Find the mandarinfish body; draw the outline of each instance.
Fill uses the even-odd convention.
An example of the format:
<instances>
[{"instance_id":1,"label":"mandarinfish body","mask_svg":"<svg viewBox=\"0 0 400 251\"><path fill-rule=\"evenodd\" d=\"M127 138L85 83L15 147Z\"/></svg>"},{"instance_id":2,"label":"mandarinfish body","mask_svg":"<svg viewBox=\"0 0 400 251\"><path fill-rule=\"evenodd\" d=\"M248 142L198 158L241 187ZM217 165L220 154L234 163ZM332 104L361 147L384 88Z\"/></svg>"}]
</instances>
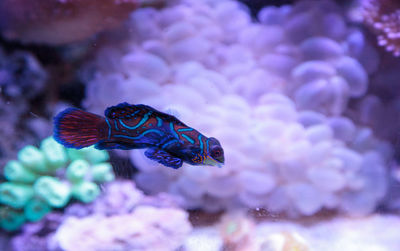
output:
<instances>
[{"instance_id":1,"label":"mandarinfish body","mask_svg":"<svg viewBox=\"0 0 400 251\"><path fill-rule=\"evenodd\" d=\"M186 125L173 116L165 113L160 112L149 106L140 104L136 105L131 105L127 103L121 103L121 104L107 108L105 112L105 118L95 114L74 108L69 108L58 114L54 119L54 138L60 143L67 147L75 148L79 149L93 145L99 149L122 149L127 150L131 149L148 148L144 153L147 157L164 165L176 169L182 166L183 162L193 165L210 165L221 166L224 162L224 155L223 150L218 140L212 137L208 138L196 130Z\"/></svg>"}]
</instances>

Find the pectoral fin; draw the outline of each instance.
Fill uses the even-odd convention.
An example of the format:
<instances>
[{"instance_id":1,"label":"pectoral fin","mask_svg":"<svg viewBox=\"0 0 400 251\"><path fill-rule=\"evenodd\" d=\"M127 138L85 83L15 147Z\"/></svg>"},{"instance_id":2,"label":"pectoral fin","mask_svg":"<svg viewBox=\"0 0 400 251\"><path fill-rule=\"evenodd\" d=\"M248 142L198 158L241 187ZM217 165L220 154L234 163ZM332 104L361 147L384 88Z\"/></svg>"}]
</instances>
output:
<instances>
[{"instance_id":1,"label":"pectoral fin","mask_svg":"<svg viewBox=\"0 0 400 251\"><path fill-rule=\"evenodd\" d=\"M163 150L156 148L151 148L147 150L144 153L146 157L164 165L172 168L177 169L182 166L182 160L178 158L173 156L167 152Z\"/></svg>"}]
</instances>

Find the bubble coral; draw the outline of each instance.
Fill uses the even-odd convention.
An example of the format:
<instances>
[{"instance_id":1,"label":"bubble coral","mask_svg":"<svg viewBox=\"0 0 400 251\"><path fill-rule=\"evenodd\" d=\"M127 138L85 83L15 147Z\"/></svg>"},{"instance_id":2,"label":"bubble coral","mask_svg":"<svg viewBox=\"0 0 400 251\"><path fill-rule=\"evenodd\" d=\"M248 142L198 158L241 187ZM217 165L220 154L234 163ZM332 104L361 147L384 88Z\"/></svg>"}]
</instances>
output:
<instances>
[{"instance_id":1,"label":"bubble coral","mask_svg":"<svg viewBox=\"0 0 400 251\"><path fill-rule=\"evenodd\" d=\"M392 53L396 57L400 56L400 5L398 1L392 0L362 0L361 3L362 3L363 13L365 23L373 29L377 34L378 45L384 47L387 51Z\"/></svg>"},{"instance_id":2,"label":"bubble coral","mask_svg":"<svg viewBox=\"0 0 400 251\"><path fill-rule=\"evenodd\" d=\"M367 74L374 69L359 58L367 47L361 31L347 27L339 7L330 1L303 1L293 6L267 7L259 13L259 22L253 22L246 8L235 1L192 1L188 0L160 11L149 9L135 11L127 25L130 32L118 46L106 46L99 53L97 60L91 63L94 74L85 75L88 86L84 105L89 109L100 113L108 106L121 102L144 103L163 111L174 111L181 120L209 136L217 137L224 148L226 164L222 169L185 166L179 170L169 170L147 160L139 150L132 151L131 158L140 171L135 178L139 187L148 192L168 191L184 198L183 205L188 208L201 208L210 211L239 206L262 207L275 212L285 212L292 216L311 215L324 208L335 209L346 213L363 214L373 211L386 192L386 161L391 158L391 146L375 137L370 128L359 126L343 115L349 100L365 95L368 83Z\"/></svg>"}]
</instances>

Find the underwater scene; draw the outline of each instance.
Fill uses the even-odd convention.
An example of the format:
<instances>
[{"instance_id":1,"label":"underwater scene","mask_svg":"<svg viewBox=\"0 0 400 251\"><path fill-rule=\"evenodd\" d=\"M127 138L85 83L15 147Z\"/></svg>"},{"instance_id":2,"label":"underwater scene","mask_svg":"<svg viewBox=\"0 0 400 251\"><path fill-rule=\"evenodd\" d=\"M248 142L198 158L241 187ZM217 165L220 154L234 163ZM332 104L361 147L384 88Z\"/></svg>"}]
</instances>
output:
<instances>
[{"instance_id":1,"label":"underwater scene","mask_svg":"<svg viewBox=\"0 0 400 251\"><path fill-rule=\"evenodd\" d=\"M400 0L35 0L0 0L0 251L328 251L400 251Z\"/></svg>"}]
</instances>

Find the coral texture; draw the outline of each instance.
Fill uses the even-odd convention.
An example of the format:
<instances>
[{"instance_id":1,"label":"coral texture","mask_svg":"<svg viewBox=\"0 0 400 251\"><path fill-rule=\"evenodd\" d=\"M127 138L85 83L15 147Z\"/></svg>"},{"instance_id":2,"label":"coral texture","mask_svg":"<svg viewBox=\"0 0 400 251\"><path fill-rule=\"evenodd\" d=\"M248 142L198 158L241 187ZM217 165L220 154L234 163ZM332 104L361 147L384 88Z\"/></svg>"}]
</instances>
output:
<instances>
[{"instance_id":1,"label":"coral texture","mask_svg":"<svg viewBox=\"0 0 400 251\"><path fill-rule=\"evenodd\" d=\"M377 38L379 46L383 46L388 51L393 53L393 55L397 57L400 56L400 3L395 0L362 0L361 3L362 3L363 13L365 23L371 27L378 35Z\"/></svg>"},{"instance_id":2,"label":"coral texture","mask_svg":"<svg viewBox=\"0 0 400 251\"><path fill-rule=\"evenodd\" d=\"M99 251L104 250L166 250L174 250L181 246L186 236L191 230L191 226L189 222L187 213L179 209L167 208L156 208L149 206L138 206L132 213L117 215L106 217L102 215L97 215L81 218L70 217L63 222L54 236L59 246L64 250L94 250Z\"/></svg>"},{"instance_id":3,"label":"coral texture","mask_svg":"<svg viewBox=\"0 0 400 251\"><path fill-rule=\"evenodd\" d=\"M58 237L54 238L54 234L63 222L71 218L73 219L91 217L96 215L102 219L120 215L130 215L137 207L144 206L148 206L157 212L158 208L176 208L177 204L172 196L145 196L141 191L137 189L135 185L132 181L120 180L116 180L112 182L104 184L101 195L94 201L90 203L72 203L65 208L62 214L57 212L52 212L43 217L40 221L25 224L22 228L20 233L12 239L12 246L15 251L24 250L59 250ZM75 243L69 243L70 238L78 238L78 236L72 237L76 233L70 232L68 239L62 239L68 243L64 244L72 247ZM95 228L89 231L97 231L96 224L91 226ZM145 236L152 233L144 232ZM125 225L127 223L119 223ZM142 219L136 219L139 221Z\"/></svg>"},{"instance_id":4,"label":"coral texture","mask_svg":"<svg viewBox=\"0 0 400 251\"><path fill-rule=\"evenodd\" d=\"M126 28L130 31L126 39L102 49L90 68L95 70L93 75L86 74L88 85L85 106L91 110L100 113L108 106L121 102L142 103L179 115L180 120L206 134L220 139L226 155L226 164L222 169L186 166L178 170L171 170L146 160L141 151L132 150L132 160L141 172L135 177L139 187L153 193L167 191L182 196L184 205L189 208L201 208L212 211L235 206L264 207L271 211L287 213L292 216L311 215L324 208L335 209L347 213L364 214L373 211L385 194L387 184L386 161L391 158L391 146L375 137L371 129L357 125L345 115L349 100L365 96L368 86L368 74L374 72L377 66L365 60L376 59L376 54L364 39L362 32L346 24L340 8L330 1L302 1L293 6L267 7L259 12L259 22L253 22L246 8L235 1L187 1L161 10L145 9L134 12Z\"/></svg>"},{"instance_id":5,"label":"coral texture","mask_svg":"<svg viewBox=\"0 0 400 251\"><path fill-rule=\"evenodd\" d=\"M52 237L64 218L63 214L52 212L43 217L43 219L37 222L29 223L25 224L22 228L22 232L18 235L13 238L11 242L13 251L34 251L38 250L45 251L54 250L51 245L50 241Z\"/></svg>"},{"instance_id":6,"label":"coral texture","mask_svg":"<svg viewBox=\"0 0 400 251\"><path fill-rule=\"evenodd\" d=\"M62 208L69 202L70 198L74 198L82 202L87 203L93 201L100 193L100 189L97 183L109 182L115 178L110 164L105 162L109 157L107 152L98 150L93 148L87 148L83 150L66 149L52 138L47 138L41 142L40 149L30 145L25 147L18 152L18 160L9 161L4 168L4 175L7 181L0 184L0 213L1 217L0 222L0 226L6 230L16 230L26 221L38 221L41 219L54 208Z\"/></svg>"}]
</instances>

